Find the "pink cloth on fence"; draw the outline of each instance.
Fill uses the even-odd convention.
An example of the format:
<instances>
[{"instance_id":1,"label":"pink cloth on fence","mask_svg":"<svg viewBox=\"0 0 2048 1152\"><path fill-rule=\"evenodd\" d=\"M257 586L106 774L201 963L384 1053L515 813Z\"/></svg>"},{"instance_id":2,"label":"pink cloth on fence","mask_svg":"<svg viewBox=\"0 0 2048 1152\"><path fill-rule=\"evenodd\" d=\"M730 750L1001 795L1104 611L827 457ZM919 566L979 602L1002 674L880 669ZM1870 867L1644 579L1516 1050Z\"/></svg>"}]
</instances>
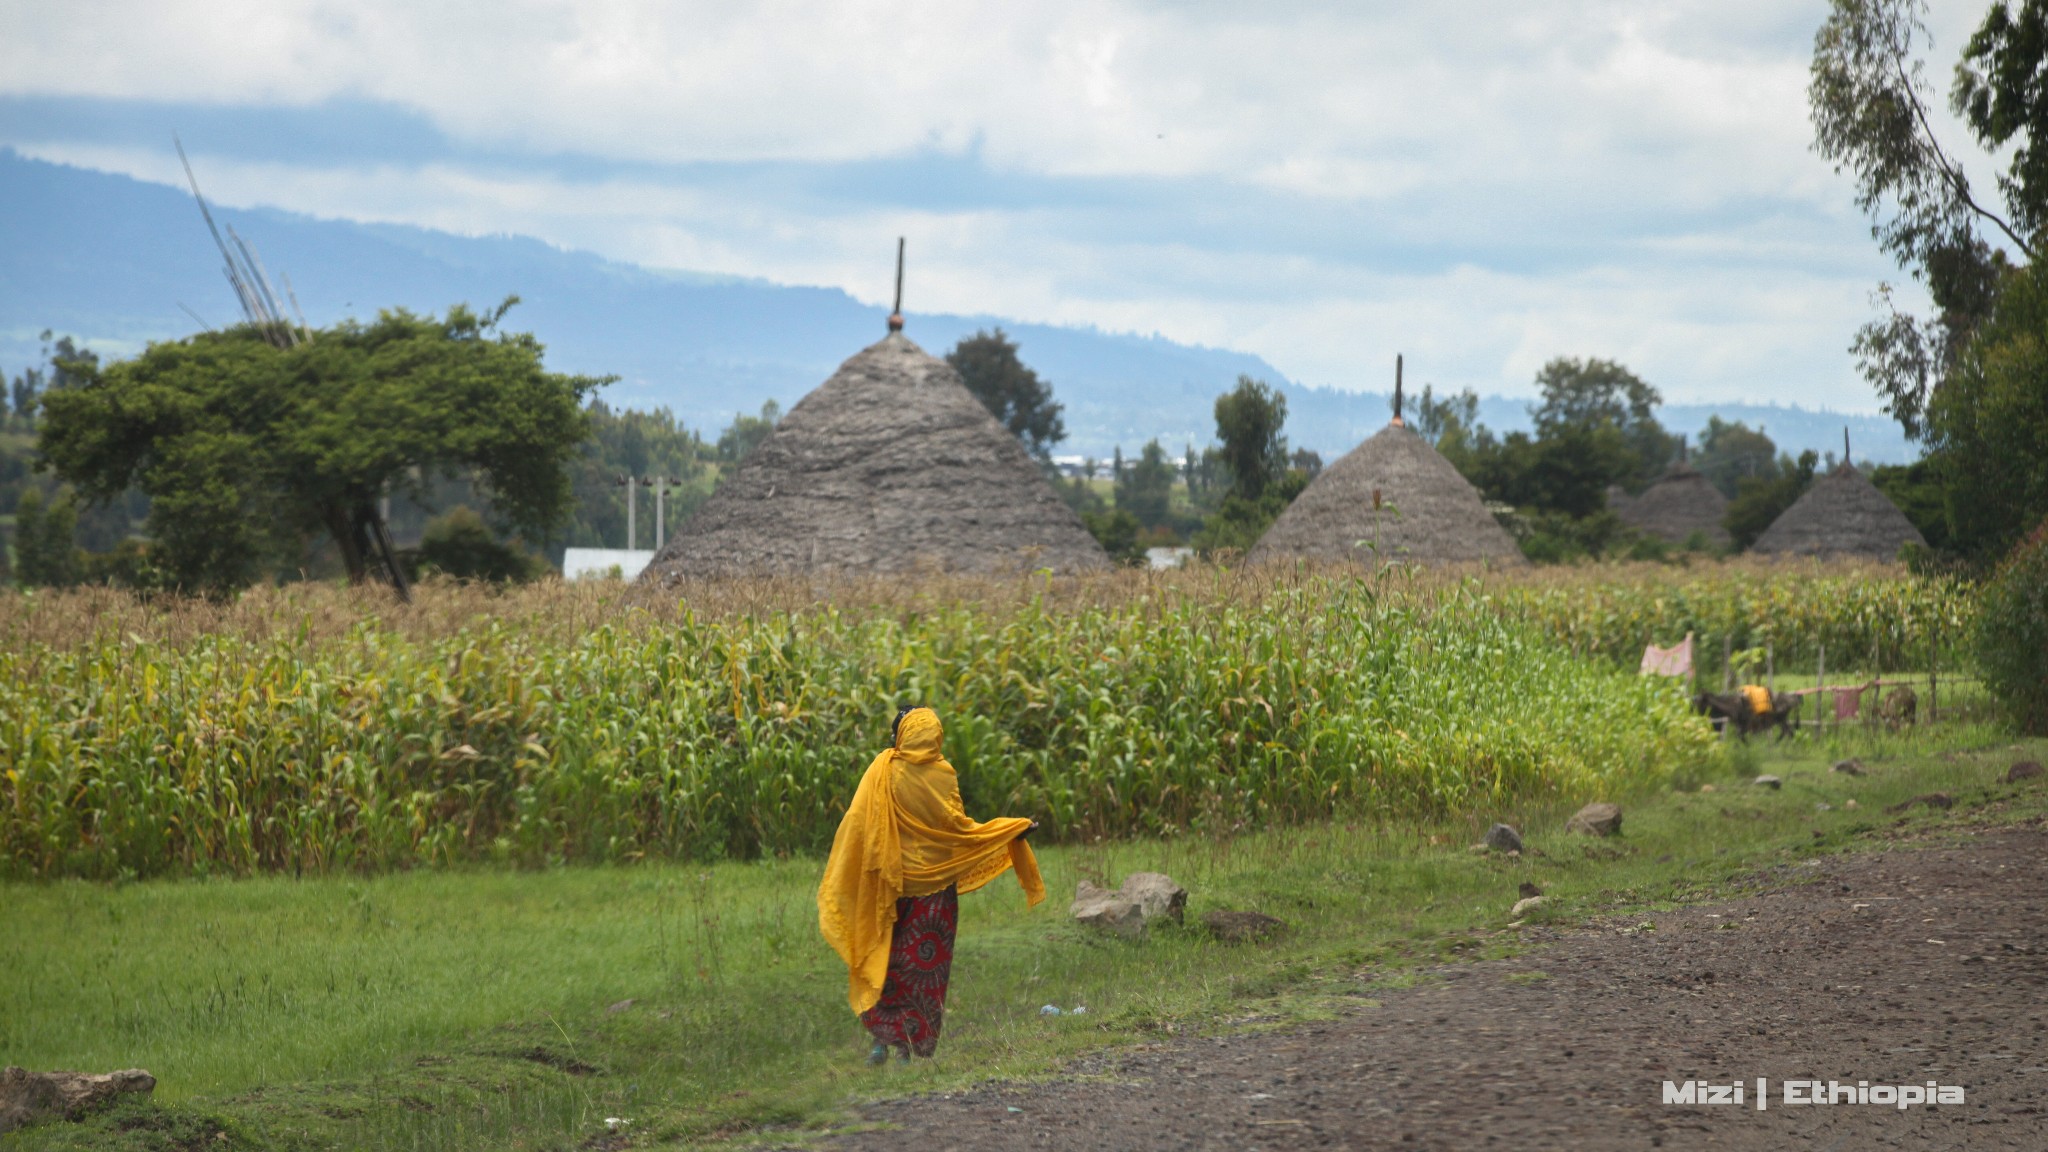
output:
<instances>
[{"instance_id":1,"label":"pink cloth on fence","mask_svg":"<svg viewBox=\"0 0 2048 1152\"><path fill-rule=\"evenodd\" d=\"M1835 688L1834 693L1834 713L1837 720L1855 719L1859 714L1861 697L1866 688Z\"/></svg>"},{"instance_id":2,"label":"pink cloth on fence","mask_svg":"<svg viewBox=\"0 0 2048 1152\"><path fill-rule=\"evenodd\" d=\"M1693 636L1689 632L1681 644L1668 648L1646 646L1641 663L1640 674L1645 675L1655 674L1669 677L1688 676L1693 672Z\"/></svg>"}]
</instances>

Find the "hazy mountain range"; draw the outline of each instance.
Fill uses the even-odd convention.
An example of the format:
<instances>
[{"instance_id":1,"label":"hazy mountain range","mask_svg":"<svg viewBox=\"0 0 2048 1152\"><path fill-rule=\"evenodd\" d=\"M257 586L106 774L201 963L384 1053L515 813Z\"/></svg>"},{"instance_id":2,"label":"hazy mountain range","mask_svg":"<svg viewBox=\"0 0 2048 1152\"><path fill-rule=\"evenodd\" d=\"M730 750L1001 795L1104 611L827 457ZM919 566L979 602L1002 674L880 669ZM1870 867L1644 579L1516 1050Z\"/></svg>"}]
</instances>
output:
<instances>
[{"instance_id":1,"label":"hazy mountain range","mask_svg":"<svg viewBox=\"0 0 2048 1152\"><path fill-rule=\"evenodd\" d=\"M280 210L224 210L216 214L256 247L274 280L288 278L309 322L316 326L394 306L437 312L458 301L487 308L511 293L523 298L506 323L539 336L555 369L621 377L603 395L614 406L669 409L708 436L771 397L788 407L854 352L884 334L884 311L836 290L640 268L514 236L469 237L411 227L317 219ZM41 331L73 335L108 356L129 355L151 341L238 319L212 243L188 194L177 188L30 159L0 148L0 370L9 376L39 359ZM1210 441L1213 399L1244 373L1268 380L1289 396L1289 441L1333 457L1387 422L1388 394L1299 385L1251 353L1182 345L1160 337L1012 322L998 317L920 312L911 308L906 333L936 355L975 330L1002 325L1065 405L1069 437L1058 451L1106 457L1117 444L1130 452L1155 435L1173 449ZM1846 424L1858 459L1900 463L1917 455L1890 419L1769 405L1672 405L1662 411L1667 428L1692 434L1713 414L1763 425L1782 448L1839 449ZM1481 402L1482 420L1501 430L1528 426L1527 400L1492 396ZM1390 386L1391 364L1361 371ZM1784 382L1759 381L1757 393L1783 392ZM1432 379L1425 367L1411 373L1411 387ZM918 301L914 262L907 299Z\"/></svg>"}]
</instances>

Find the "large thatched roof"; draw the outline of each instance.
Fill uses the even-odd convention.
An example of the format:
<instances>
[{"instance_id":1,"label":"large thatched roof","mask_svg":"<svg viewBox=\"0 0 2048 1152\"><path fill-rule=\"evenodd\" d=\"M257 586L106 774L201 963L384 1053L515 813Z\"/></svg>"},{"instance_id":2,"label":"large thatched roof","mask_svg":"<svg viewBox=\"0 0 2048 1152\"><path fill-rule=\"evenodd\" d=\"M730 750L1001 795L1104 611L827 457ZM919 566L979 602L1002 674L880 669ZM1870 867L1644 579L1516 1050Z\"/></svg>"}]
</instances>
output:
<instances>
[{"instance_id":1,"label":"large thatched roof","mask_svg":"<svg viewBox=\"0 0 2048 1152\"><path fill-rule=\"evenodd\" d=\"M1376 554L1358 542L1378 540L1378 558L1437 564L1484 560L1520 565L1525 562L1512 539L1486 509L1478 492L1425 439L1398 422L1373 435L1323 471L1274 523L1249 555L1254 560L1300 557L1324 560L1371 560ZM1386 507L1374 514L1375 489Z\"/></svg>"},{"instance_id":2,"label":"large thatched roof","mask_svg":"<svg viewBox=\"0 0 2048 1152\"><path fill-rule=\"evenodd\" d=\"M1776 519L1752 547L1757 553L1807 555L1856 555L1891 561L1907 543L1925 545L1924 537L1895 505L1853 466L1843 464L1813 484L1804 495Z\"/></svg>"},{"instance_id":3,"label":"large thatched roof","mask_svg":"<svg viewBox=\"0 0 2048 1152\"><path fill-rule=\"evenodd\" d=\"M826 572L867 573L918 570L1014 571L1043 567L1066 571L1106 566L1108 558L1074 512L1058 498L1022 445L969 392L955 371L897 332L858 353L795 406L661 549L640 579Z\"/></svg>"},{"instance_id":4,"label":"large thatched roof","mask_svg":"<svg viewBox=\"0 0 2048 1152\"><path fill-rule=\"evenodd\" d=\"M1610 506L1624 523L1637 530L1674 545L1683 545L1697 533L1702 534L1709 545L1726 548L1732 541L1722 522L1729 502L1701 473L1684 463L1675 465L1638 497L1616 503L1610 496Z\"/></svg>"}]
</instances>

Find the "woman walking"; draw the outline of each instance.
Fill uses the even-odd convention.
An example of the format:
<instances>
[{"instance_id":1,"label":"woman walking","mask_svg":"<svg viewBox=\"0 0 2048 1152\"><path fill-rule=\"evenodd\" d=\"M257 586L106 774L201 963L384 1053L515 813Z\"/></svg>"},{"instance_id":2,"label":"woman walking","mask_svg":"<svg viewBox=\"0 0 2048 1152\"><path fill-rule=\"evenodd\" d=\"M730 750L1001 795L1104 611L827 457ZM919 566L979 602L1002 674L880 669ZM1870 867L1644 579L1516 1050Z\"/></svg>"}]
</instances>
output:
<instances>
[{"instance_id":1,"label":"woman walking","mask_svg":"<svg viewBox=\"0 0 2048 1152\"><path fill-rule=\"evenodd\" d=\"M893 745L870 763L838 829L818 893L821 932L849 967L849 1003L874 1040L869 1063L882 1064L893 1048L904 1058L933 1055L940 1031L952 957L959 894L973 891L1014 868L1031 906L1046 896L1033 853L1023 838L1037 824L1023 817L1004 817L981 823L965 815L955 771L941 754L942 725L930 707L901 709L892 728Z\"/></svg>"}]
</instances>

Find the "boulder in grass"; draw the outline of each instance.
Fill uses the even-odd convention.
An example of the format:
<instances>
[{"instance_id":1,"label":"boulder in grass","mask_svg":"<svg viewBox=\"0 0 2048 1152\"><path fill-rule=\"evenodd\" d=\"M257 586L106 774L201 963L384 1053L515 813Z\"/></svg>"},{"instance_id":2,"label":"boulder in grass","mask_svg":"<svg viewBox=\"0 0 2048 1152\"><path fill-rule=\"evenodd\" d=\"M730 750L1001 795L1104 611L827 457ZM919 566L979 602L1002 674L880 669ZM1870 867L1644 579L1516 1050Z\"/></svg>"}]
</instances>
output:
<instances>
[{"instance_id":1,"label":"boulder in grass","mask_svg":"<svg viewBox=\"0 0 2048 1152\"><path fill-rule=\"evenodd\" d=\"M1865 774L1865 768L1859 760L1851 758L1835 762L1832 766L1832 771L1852 776L1861 776Z\"/></svg>"},{"instance_id":2,"label":"boulder in grass","mask_svg":"<svg viewBox=\"0 0 2048 1152\"><path fill-rule=\"evenodd\" d=\"M1495 823L1487 831L1484 838L1484 844L1491 850L1504 853L1513 852L1518 853L1523 851L1523 842L1518 832L1514 827L1501 823Z\"/></svg>"},{"instance_id":3,"label":"boulder in grass","mask_svg":"<svg viewBox=\"0 0 2048 1152\"><path fill-rule=\"evenodd\" d=\"M1510 913L1510 920L1520 921L1527 915L1543 907L1546 903L1546 899L1542 894L1521 898L1513 907Z\"/></svg>"},{"instance_id":4,"label":"boulder in grass","mask_svg":"<svg viewBox=\"0 0 2048 1152\"><path fill-rule=\"evenodd\" d=\"M1774 790L1782 789L1782 779L1775 775L1766 774L1755 777L1753 785Z\"/></svg>"},{"instance_id":5,"label":"boulder in grass","mask_svg":"<svg viewBox=\"0 0 2048 1152\"><path fill-rule=\"evenodd\" d=\"M1619 834L1622 824L1622 809L1613 803L1597 802L1586 805L1571 817L1566 824L1566 832L1605 837Z\"/></svg>"},{"instance_id":6,"label":"boulder in grass","mask_svg":"<svg viewBox=\"0 0 2048 1152\"><path fill-rule=\"evenodd\" d=\"M1285 930L1286 924L1277 918L1256 912L1221 909L1204 913L1202 923L1216 939L1228 943L1249 943L1268 939Z\"/></svg>"},{"instance_id":7,"label":"boulder in grass","mask_svg":"<svg viewBox=\"0 0 2048 1152\"><path fill-rule=\"evenodd\" d=\"M155 1078L146 1070L132 1069L105 1074L92 1074L63 1071L37 1073L10 1066L0 1072L0 1134L47 1118L60 1117L75 1119L110 1103L124 1093L150 1094L156 1085Z\"/></svg>"},{"instance_id":8,"label":"boulder in grass","mask_svg":"<svg viewBox=\"0 0 2048 1152\"><path fill-rule=\"evenodd\" d=\"M1101 888L1084 879L1078 884L1076 897L1070 906L1070 915L1080 924L1129 938L1141 936L1147 927L1142 906L1136 899L1128 898L1120 892Z\"/></svg>"},{"instance_id":9,"label":"boulder in grass","mask_svg":"<svg viewBox=\"0 0 2048 1152\"><path fill-rule=\"evenodd\" d=\"M2039 762L2029 761L2020 761L2011 765L2005 777L2005 783L2016 783L2024 780L2041 778L2044 774L2044 768Z\"/></svg>"},{"instance_id":10,"label":"boulder in grass","mask_svg":"<svg viewBox=\"0 0 2048 1152\"><path fill-rule=\"evenodd\" d=\"M1160 919L1170 919L1177 923L1182 923L1188 892L1163 873L1149 872L1138 872L1127 875L1120 888L1119 894L1138 903L1144 920L1147 924Z\"/></svg>"}]
</instances>

